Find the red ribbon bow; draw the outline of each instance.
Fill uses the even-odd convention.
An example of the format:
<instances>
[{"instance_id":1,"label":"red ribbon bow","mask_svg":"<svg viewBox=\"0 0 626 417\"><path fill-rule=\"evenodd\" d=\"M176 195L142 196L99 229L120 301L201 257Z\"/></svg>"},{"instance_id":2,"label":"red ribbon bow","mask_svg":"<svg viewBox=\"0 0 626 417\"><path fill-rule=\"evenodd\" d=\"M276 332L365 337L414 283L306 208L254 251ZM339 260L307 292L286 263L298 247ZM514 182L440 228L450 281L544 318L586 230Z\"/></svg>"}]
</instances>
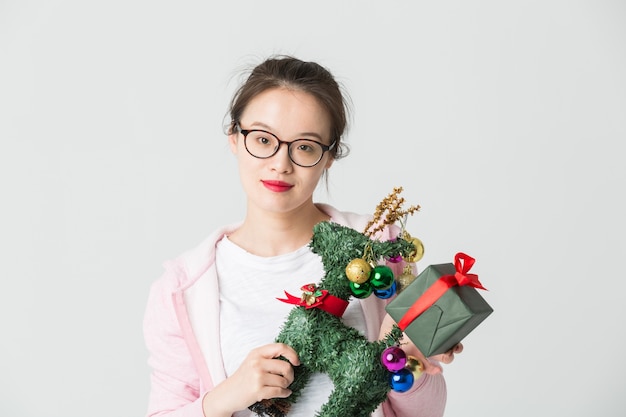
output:
<instances>
[{"instance_id":1,"label":"red ribbon bow","mask_svg":"<svg viewBox=\"0 0 626 417\"><path fill-rule=\"evenodd\" d=\"M404 331L415 319L430 307L450 288L456 285L461 286L469 286L480 289L486 290L478 280L478 275L468 273L476 260L465 253L457 253L455 256L455 267L456 271L454 275L446 275L442 276L429 287L415 302L405 313L398 323L399 328Z\"/></svg>"},{"instance_id":2,"label":"red ribbon bow","mask_svg":"<svg viewBox=\"0 0 626 417\"><path fill-rule=\"evenodd\" d=\"M349 303L345 300L329 294L327 290L318 289L315 284L308 284L301 287L303 293L301 297L297 297L290 294L285 291L286 299L277 298L278 300L286 303L304 307L307 309L314 308L318 308L336 316L341 317L345 311Z\"/></svg>"}]
</instances>

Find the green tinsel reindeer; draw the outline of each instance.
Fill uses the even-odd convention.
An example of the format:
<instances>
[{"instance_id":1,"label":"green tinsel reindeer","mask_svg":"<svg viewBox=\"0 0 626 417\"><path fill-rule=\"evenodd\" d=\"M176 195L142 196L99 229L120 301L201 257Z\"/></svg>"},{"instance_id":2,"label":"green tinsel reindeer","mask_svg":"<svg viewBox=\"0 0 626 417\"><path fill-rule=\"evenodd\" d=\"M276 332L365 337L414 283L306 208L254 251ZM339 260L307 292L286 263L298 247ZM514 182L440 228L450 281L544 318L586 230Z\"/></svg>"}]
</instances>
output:
<instances>
[{"instance_id":1,"label":"green tinsel reindeer","mask_svg":"<svg viewBox=\"0 0 626 417\"><path fill-rule=\"evenodd\" d=\"M323 417L349 416L354 417L367 417L385 400L390 389L390 372L381 362L381 354L387 349L398 345L403 332L395 325L384 340L373 342L369 341L355 329L344 325L340 317L352 296L363 298L372 293L371 287L389 288L394 279L392 272L390 282L384 266L375 266L381 261L392 258L412 261L420 249L406 232L394 240L382 241L371 238L381 229L418 210L420 206L413 206L405 211L400 209L404 199L397 197L402 188L395 188L393 193L380 203L372 220L363 233L331 222L321 222L314 227L312 240L310 244L312 251L320 256L326 273L319 283L303 287L304 292L301 299L290 295L283 301L298 305L290 313L276 341L290 346L298 353L301 363L295 370L295 378L290 387L292 394L288 398L267 400L256 403L249 408L260 416L281 417L286 415L292 403L296 402L313 372L327 373L335 386L326 404L322 404L316 416ZM376 275L381 267L382 276Z\"/></svg>"}]
</instances>

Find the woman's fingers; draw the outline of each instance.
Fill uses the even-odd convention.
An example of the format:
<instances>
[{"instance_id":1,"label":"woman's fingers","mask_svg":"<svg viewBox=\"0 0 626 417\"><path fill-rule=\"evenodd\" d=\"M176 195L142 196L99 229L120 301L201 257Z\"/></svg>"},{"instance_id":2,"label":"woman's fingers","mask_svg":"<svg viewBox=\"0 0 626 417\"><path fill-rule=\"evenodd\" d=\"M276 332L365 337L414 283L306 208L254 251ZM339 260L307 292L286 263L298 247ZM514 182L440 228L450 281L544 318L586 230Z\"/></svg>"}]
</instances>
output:
<instances>
[{"instance_id":1,"label":"woman's fingers","mask_svg":"<svg viewBox=\"0 0 626 417\"><path fill-rule=\"evenodd\" d=\"M255 381L254 384L257 388L258 400L277 397L288 397L292 392L288 389L294 379L293 365L299 365L300 363L298 356L294 349L285 344L277 343L265 345L250 352L246 360L248 364L242 364L242 366L250 366L253 372L250 376Z\"/></svg>"},{"instance_id":2,"label":"woman's fingers","mask_svg":"<svg viewBox=\"0 0 626 417\"><path fill-rule=\"evenodd\" d=\"M265 358L270 359L282 357L286 359L290 363L295 366L299 366L300 362L299 358L295 350L289 346L285 344L279 343L272 343L258 348L253 351L257 353L261 356Z\"/></svg>"},{"instance_id":3,"label":"woman's fingers","mask_svg":"<svg viewBox=\"0 0 626 417\"><path fill-rule=\"evenodd\" d=\"M278 343L272 343L254 349L250 351L237 370L228 378L207 395L204 402L206 407L218 407L229 415L237 411L245 409L255 402L272 398L285 398L293 393L288 388L294 380L293 365L300 365L298 356L294 349L284 344Z\"/></svg>"},{"instance_id":4,"label":"woman's fingers","mask_svg":"<svg viewBox=\"0 0 626 417\"><path fill-rule=\"evenodd\" d=\"M459 354L463 351L463 347L462 343L459 343L446 352L442 354L434 356L433 359L445 364L449 364L453 362L455 358L455 354Z\"/></svg>"},{"instance_id":5,"label":"woman's fingers","mask_svg":"<svg viewBox=\"0 0 626 417\"><path fill-rule=\"evenodd\" d=\"M266 374L264 379L264 383L259 390L259 398L256 400L259 401L265 399L280 397L281 398L285 398L291 395L292 391L288 388L291 383L292 382L279 375L270 374Z\"/></svg>"}]
</instances>

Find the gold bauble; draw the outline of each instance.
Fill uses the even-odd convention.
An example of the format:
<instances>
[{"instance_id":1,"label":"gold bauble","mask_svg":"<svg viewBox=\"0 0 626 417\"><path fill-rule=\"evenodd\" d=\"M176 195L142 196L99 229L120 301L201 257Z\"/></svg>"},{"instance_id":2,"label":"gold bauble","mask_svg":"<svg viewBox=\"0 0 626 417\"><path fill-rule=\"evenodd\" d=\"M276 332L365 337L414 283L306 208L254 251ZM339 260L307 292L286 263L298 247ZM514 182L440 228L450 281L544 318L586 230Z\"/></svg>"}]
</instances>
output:
<instances>
[{"instance_id":1,"label":"gold bauble","mask_svg":"<svg viewBox=\"0 0 626 417\"><path fill-rule=\"evenodd\" d=\"M416 276L414 275L410 272L404 272L396 278L396 282L397 288L396 290L398 294L402 291L416 279Z\"/></svg>"},{"instance_id":2,"label":"gold bauble","mask_svg":"<svg viewBox=\"0 0 626 417\"><path fill-rule=\"evenodd\" d=\"M407 358L407 362L405 366L405 368L406 368L411 371L414 376L415 381L416 380L420 377L423 372L423 367L422 363L415 357L410 355Z\"/></svg>"},{"instance_id":3,"label":"gold bauble","mask_svg":"<svg viewBox=\"0 0 626 417\"><path fill-rule=\"evenodd\" d=\"M412 243L415 248L410 254L407 258L407 261L415 263L422 259L422 258L424 254L424 246L420 239L412 237L408 242Z\"/></svg>"},{"instance_id":4,"label":"gold bauble","mask_svg":"<svg viewBox=\"0 0 626 417\"><path fill-rule=\"evenodd\" d=\"M346 275L350 281L358 284L362 284L366 282L369 278L371 273L371 265L362 258L356 258L349 262L345 270Z\"/></svg>"}]
</instances>

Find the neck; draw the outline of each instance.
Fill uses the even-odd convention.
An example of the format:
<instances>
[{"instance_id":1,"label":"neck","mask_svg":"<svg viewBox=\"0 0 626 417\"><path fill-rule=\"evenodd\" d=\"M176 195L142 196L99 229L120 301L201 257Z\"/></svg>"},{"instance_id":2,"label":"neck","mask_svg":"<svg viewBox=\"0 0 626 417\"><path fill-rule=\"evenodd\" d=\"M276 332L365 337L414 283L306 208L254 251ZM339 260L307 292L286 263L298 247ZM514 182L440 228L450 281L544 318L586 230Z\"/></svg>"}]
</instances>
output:
<instances>
[{"instance_id":1,"label":"neck","mask_svg":"<svg viewBox=\"0 0 626 417\"><path fill-rule=\"evenodd\" d=\"M313 204L311 204L293 211L284 213L262 213L249 208L244 221L240 228L229 236L230 240L250 253L260 256L275 256L295 251L309 242L313 234L313 226L322 221L329 220L329 216Z\"/></svg>"}]
</instances>

